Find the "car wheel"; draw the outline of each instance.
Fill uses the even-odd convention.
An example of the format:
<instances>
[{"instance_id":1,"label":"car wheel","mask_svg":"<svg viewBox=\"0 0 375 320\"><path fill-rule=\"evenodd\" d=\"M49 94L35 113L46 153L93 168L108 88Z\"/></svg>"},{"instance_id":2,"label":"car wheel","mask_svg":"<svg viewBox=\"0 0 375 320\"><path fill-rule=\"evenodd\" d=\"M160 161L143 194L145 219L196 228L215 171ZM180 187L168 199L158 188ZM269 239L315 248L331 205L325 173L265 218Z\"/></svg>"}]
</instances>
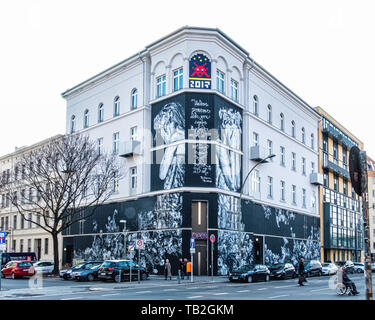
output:
<instances>
[{"instance_id":1,"label":"car wheel","mask_svg":"<svg viewBox=\"0 0 375 320\"><path fill-rule=\"evenodd\" d=\"M91 281L90 282L94 280L94 276L91 274L89 274L87 278L89 280L87 281Z\"/></svg>"},{"instance_id":2,"label":"car wheel","mask_svg":"<svg viewBox=\"0 0 375 320\"><path fill-rule=\"evenodd\" d=\"M322 276L322 272L320 271L319 270L318 276L321 277Z\"/></svg>"},{"instance_id":3,"label":"car wheel","mask_svg":"<svg viewBox=\"0 0 375 320\"><path fill-rule=\"evenodd\" d=\"M141 276L141 280L143 281L147 280L147 274L145 273L144 272Z\"/></svg>"},{"instance_id":4,"label":"car wheel","mask_svg":"<svg viewBox=\"0 0 375 320\"><path fill-rule=\"evenodd\" d=\"M119 282L120 281L120 277L118 273L114 278L115 283L116 282ZM121 282L123 280L121 276Z\"/></svg>"},{"instance_id":5,"label":"car wheel","mask_svg":"<svg viewBox=\"0 0 375 320\"><path fill-rule=\"evenodd\" d=\"M1 277L4 278L5 278L5 276L2 272L1 274Z\"/></svg>"}]
</instances>

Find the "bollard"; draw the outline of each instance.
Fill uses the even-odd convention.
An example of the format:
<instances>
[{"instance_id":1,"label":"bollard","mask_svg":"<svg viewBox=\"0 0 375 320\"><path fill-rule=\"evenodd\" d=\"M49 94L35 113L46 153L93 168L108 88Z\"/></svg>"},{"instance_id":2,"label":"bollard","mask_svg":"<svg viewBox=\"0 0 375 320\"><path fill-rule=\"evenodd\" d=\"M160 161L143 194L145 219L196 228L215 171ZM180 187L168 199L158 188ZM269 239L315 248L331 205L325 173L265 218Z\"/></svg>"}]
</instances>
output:
<instances>
[{"instance_id":1,"label":"bollard","mask_svg":"<svg viewBox=\"0 0 375 320\"><path fill-rule=\"evenodd\" d=\"M181 270L178 270L178 284L180 284L181 274Z\"/></svg>"},{"instance_id":2,"label":"bollard","mask_svg":"<svg viewBox=\"0 0 375 320\"><path fill-rule=\"evenodd\" d=\"M138 269L138 283L140 283L140 269Z\"/></svg>"},{"instance_id":3,"label":"bollard","mask_svg":"<svg viewBox=\"0 0 375 320\"><path fill-rule=\"evenodd\" d=\"M132 280L132 266L130 266L130 283Z\"/></svg>"}]
</instances>

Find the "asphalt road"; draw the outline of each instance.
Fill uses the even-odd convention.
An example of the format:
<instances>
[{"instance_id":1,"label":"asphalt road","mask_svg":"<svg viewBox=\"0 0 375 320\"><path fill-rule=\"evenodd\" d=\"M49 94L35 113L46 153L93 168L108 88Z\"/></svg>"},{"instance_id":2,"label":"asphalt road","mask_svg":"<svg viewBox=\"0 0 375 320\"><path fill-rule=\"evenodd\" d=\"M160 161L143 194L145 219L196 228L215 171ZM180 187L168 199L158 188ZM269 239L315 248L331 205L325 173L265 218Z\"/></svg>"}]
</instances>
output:
<instances>
[{"instance_id":1,"label":"asphalt road","mask_svg":"<svg viewBox=\"0 0 375 320\"><path fill-rule=\"evenodd\" d=\"M129 282L118 283L108 282L86 282L66 281L59 279L44 279L42 287L29 288L29 279L1 279L2 289L0 296L0 300L16 299L51 300L90 300L94 299L105 300L206 300L365 300L365 281L363 273L349 276L356 283L360 296L338 296L334 288L330 287L330 277L316 277L308 278L308 283L302 287L298 286L296 279L251 283L231 283L225 278L215 277L214 282L207 278L203 281L198 279L193 283L185 280L179 285L176 280L166 281L159 279L152 279L139 283L135 282L130 284Z\"/></svg>"}]
</instances>

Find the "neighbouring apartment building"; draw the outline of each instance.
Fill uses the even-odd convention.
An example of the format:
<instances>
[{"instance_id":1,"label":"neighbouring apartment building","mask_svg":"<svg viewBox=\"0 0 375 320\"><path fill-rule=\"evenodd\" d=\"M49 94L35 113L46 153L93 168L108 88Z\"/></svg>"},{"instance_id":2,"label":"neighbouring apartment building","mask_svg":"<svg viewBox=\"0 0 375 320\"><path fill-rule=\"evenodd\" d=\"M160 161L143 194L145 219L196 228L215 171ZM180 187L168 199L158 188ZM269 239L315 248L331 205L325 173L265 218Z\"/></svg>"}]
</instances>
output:
<instances>
[{"instance_id":1,"label":"neighbouring apartment building","mask_svg":"<svg viewBox=\"0 0 375 320\"><path fill-rule=\"evenodd\" d=\"M297 258L320 259L321 226L318 201L320 182L318 130L320 116L315 110L252 59L249 53L219 29L184 27L152 43L136 54L62 93L67 104L66 119L66 133L85 133L97 142L98 150L117 153L126 176L113 185L114 195L89 218L76 224L63 233L63 263L78 259L112 259L122 257L125 250L128 257L133 257L134 251L128 251L127 245L136 239L143 239L145 248L141 252L141 263L152 272L162 272L166 257L172 262L172 271L176 274L177 258L190 258L190 238L195 238L194 273L198 275L208 274L212 265L215 274L223 275L239 264L288 262L297 263ZM212 245L208 238L211 234L215 235L213 262L210 253ZM242 189L242 185L249 171L253 169L252 173ZM261 161L271 154L277 155L266 162ZM239 245L239 233L244 241Z\"/></svg>"},{"instance_id":2,"label":"neighbouring apartment building","mask_svg":"<svg viewBox=\"0 0 375 320\"><path fill-rule=\"evenodd\" d=\"M24 219L18 211L11 203L7 194L0 194L1 203L0 208L0 231L7 232L5 252L35 252L38 260L54 261L52 237L46 231L34 224ZM42 141L26 147L16 148L15 152L0 157L0 173L2 176L2 181L7 181L11 183L14 180L22 180L23 171L26 168L22 168L18 163L18 158L31 151L42 147L51 140L59 138L60 134ZM34 191L26 185L23 189L15 190L19 195L20 191L24 194L24 198L37 196ZM44 223L38 216L28 213L27 219L35 221L39 219L39 223ZM60 234L59 240L62 251L62 239Z\"/></svg>"},{"instance_id":3,"label":"neighbouring apartment building","mask_svg":"<svg viewBox=\"0 0 375 320\"><path fill-rule=\"evenodd\" d=\"M355 192L350 182L349 165L349 154L351 147L356 146L363 151L363 143L325 111L320 106L315 109L322 117L319 127L319 172L323 174L323 186L320 187L319 198L322 236L321 237L321 251L322 260L327 261L343 261L347 260L358 261L363 261L364 238L361 199Z\"/></svg>"},{"instance_id":4,"label":"neighbouring apartment building","mask_svg":"<svg viewBox=\"0 0 375 320\"><path fill-rule=\"evenodd\" d=\"M368 211L369 217L370 237L371 257L373 261L375 258L375 162L372 158L368 157L367 156L368 170L368 193L369 213Z\"/></svg>"}]
</instances>

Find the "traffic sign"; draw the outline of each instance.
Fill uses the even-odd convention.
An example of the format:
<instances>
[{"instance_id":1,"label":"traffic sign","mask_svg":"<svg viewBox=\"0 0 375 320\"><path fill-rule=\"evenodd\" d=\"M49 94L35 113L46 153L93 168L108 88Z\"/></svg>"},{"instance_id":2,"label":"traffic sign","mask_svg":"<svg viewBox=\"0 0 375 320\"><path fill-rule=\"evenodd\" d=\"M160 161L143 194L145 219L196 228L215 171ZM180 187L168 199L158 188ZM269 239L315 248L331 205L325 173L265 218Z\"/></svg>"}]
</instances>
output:
<instances>
[{"instance_id":1,"label":"traffic sign","mask_svg":"<svg viewBox=\"0 0 375 320\"><path fill-rule=\"evenodd\" d=\"M212 234L211 233L210 238L211 243L214 243L216 239L214 234Z\"/></svg>"},{"instance_id":2,"label":"traffic sign","mask_svg":"<svg viewBox=\"0 0 375 320\"><path fill-rule=\"evenodd\" d=\"M190 248L195 248L195 239L194 238L190 238Z\"/></svg>"},{"instance_id":3,"label":"traffic sign","mask_svg":"<svg viewBox=\"0 0 375 320\"><path fill-rule=\"evenodd\" d=\"M6 237L7 233L5 232L0 232L0 244L5 244L6 242Z\"/></svg>"},{"instance_id":4,"label":"traffic sign","mask_svg":"<svg viewBox=\"0 0 375 320\"><path fill-rule=\"evenodd\" d=\"M136 248L139 249L144 249L144 244L143 240L139 239L137 239L136 242Z\"/></svg>"},{"instance_id":5,"label":"traffic sign","mask_svg":"<svg viewBox=\"0 0 375 320\"><path fill-rule=\"evenodd\" d=\"M129 251L133 251L135 249L135 245L136 245L135 241L131 241L130 243L129 241L128 249Z\"/></svg>"},{"instance_id":6,"label":"traffic sign","mask_svg":"<svg viewBox=\"0 0 375 320\"><path fill-rule=\"evenodd\" d=\"M195 247L191 247L190 249L190 253L193 254L197 251L196 250Z\"/></svg>"}]
</instances>

